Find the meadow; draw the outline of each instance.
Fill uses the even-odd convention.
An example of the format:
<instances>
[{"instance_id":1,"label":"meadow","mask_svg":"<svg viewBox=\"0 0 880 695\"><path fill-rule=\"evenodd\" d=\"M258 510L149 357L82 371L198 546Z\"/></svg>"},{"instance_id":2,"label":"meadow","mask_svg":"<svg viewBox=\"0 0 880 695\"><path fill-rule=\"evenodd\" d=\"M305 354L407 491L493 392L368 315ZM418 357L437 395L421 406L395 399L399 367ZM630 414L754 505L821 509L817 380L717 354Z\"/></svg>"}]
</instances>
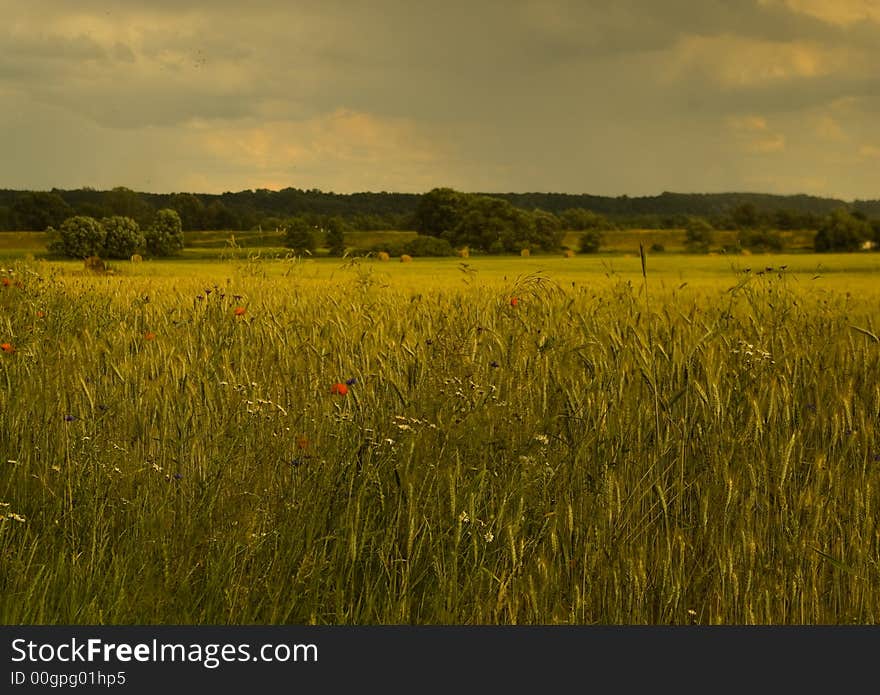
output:
<instances>
[{"instance_id":1,"label":"meadow","mask_svg":"<svg viewBox=\"0 0 880 695\"><path fill-rule=\"evenodd\" d=\"M645 278L638 256L418 259L411 263L262 257L258 250L206 257L196 249L174 261L114 262L108 275L85 275L81 263L7 258L0 283L0 624L597 624L875 624L880 614L880 254L725 257L648 254Z\"/></svg>"}]
</instances>

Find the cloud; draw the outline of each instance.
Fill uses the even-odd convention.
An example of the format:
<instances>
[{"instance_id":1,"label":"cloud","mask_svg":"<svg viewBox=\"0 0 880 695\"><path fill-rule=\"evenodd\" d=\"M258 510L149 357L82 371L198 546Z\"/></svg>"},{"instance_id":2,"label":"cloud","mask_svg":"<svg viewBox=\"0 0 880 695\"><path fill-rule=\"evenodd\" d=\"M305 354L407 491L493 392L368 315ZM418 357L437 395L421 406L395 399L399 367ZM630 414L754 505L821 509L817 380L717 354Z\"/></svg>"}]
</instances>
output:
<instances>
[{"instance_id":1,"label":"cloud","mask_svg":"<svg viewBox=\"0 0 880 695\"><path fill-rule=\"evenodd\" d=\"M841 143L849 140L849 137L838 120L829 115L823 115L816 118L814 132L819 138L836 143Z\"/></svg>"},{"instance_id":2,"label":"cloud","mask_svg":"<svg viewBox=\"0 0 880 695\"><path fill-rule=\"evenodd\" d=\"M831 24L843 26L847 26L861 22L867 22L880 23L880 1L876 0L783 0L784 5L793 11L809 15Z\"/></svg>"},{"instance_id":3,"label":"cloud","mask_svg":"<svg viewBox=\"0 0 880 695\"><path fill-rule=\"evenodd\" d=\"M266 188L282 188L297 180L303 187L322 186L340 191L383 190L421 191L430 188L437 171L446 168L454 152L419 130L416 125L403 119L381 119L369 114L340 109L328 114L304 120L250 121L220 125L194 122L190 130L196 146L210 156L215 164L212 169L231 172L253 171ZM219 182L215 181L211 188L217 189Z\"/></svg>"},{"instance_id":4,"label":"cloud","mask_svg":"<svg viewBox=\"0 0 880 695\"><path fill-rule=\"evenodd\" d=\"M728 119L728 126L732 133L735 141L748 152L760 154L775 153L785 150L787 140L783 134L771 131L766 118L754 115L745 116L735 116Z\"/></svg>"},{"instance_id":5,"label":"cloud","mask_svg":"<svg viewBox=\"0 0 880 695\"><path fill-rule=\"evenodd\" d=\"M134 0L124 3L107 0L0 0L4 21L0 28L0 148L13 164L1 173L5 185L111 184L166 190L218 190L295 185L333 190L425 190L437 184L469 190L561 190L631 195L669 190L735 189L748 184L756 161L771 176L794 186L805 169L827 167L827 178L863 197L877 194L869 167L877 161L857 153L876 144L871 130L880 115L880 25L875 20L876 2L789 0L527 0L414 4L391 0L362 3L321 0L253 0L245 5L231 0Z\"/></svg>"},{"instance_id":6,"label":"cloud","mask_svg":"<svg viewBox=\"0 0 880 695\"><path fill-rule=\"evenodd\" d=\"M760 86L792 80L801 80L829 75L847 65L849 56L845 48L830 48L815 43L799 42L776 42L731 35L711 36L713 37L692 36L682 39L676 47L667 74L668 79L683 80L695 75L724 87L747 87Z\"/></svg>"}]
</instances>

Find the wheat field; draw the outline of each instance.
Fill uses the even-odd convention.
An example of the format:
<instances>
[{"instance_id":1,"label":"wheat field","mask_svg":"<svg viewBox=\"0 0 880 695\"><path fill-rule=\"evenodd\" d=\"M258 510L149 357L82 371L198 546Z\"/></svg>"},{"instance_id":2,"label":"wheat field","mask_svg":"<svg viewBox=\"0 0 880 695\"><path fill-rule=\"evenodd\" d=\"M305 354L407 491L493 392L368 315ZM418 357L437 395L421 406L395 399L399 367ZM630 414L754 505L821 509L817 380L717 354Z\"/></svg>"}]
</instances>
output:
<instances>
[{"instance_id":1,"label":"wheat field","mask_svg":"<svg viewBox=\"0 0 880 695\"><path fill-rule=\"evenodd\" d=\"M636 258L422 260L381 266L372 260L307 262L240 258L217 262L118 263L105 275L84 275L80 264L15 261L0 272L0 615L3 624L874 624L880 616L880 367L878 261L876 256L802 256L737 259L648 258L646 278Z\"/></svg>"}]
</instances>

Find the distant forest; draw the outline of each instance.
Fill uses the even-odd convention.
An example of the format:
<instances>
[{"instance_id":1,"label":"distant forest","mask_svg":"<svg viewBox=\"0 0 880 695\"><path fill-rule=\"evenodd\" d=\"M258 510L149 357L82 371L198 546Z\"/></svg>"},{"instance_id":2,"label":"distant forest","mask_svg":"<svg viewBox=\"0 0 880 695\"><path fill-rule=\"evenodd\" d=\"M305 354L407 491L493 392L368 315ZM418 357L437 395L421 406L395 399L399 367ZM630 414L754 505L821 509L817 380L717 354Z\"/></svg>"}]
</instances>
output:
<instances>
[{"instance_id":1,"label":"distant forest","mask_svg":"<svg viewBox=\"0 0 880 695\"><path fill-rule=\"evenodd\" d=\"M373 192L346 194L291 188L275 191L263 189L217 194L174 193L162 194L134 191L122 187L104 191L88 188L69 190L54 189L50 191L0 190L0 230L44 230L50 226L57 227L72 214L100 218L119 215L130 217L142 225L147 225L159 209L170 208L179 212L184 230L267 230L285 226L290 217L311 218L342 217L353 230L412 230L418 227L417 211L424 194ZM484 193L480 194L502 199L520 209L545 211L566 219L566 212L585 210L605 218L610 228L684 228L693 217L705 218L714 229L732 229L762 225L782 229L816 229L832 211L843 208L869 219L880 219L880 200L848 201L804 195L787 196L753 193L687 194L665 192L659 195L639 197L554 193Z\"/></svg>"}]
</instances>

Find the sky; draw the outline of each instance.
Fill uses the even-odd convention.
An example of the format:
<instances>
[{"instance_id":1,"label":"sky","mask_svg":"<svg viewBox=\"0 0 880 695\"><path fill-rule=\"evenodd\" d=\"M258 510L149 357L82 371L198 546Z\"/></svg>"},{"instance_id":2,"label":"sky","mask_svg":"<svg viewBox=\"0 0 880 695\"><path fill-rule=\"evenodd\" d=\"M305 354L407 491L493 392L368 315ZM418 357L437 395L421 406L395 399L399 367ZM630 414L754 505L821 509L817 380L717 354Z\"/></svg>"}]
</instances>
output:
<instances>
[{"instance_id":1,"label":"sky","mask_svg":"<svg viewBox=\"0 0 880 695\"><path fill-rule=\"evenodd\" d=\"M129 187L139 191L212 193L293 187L347 193L361 191L423 192L442 185L470 192L557 192L617 195L729 192L803 193L853 200L880 197L880 0L468 0L424 1L140 0L0 0L0 188L24 189Z\"/></svg>"}]
</instances>

